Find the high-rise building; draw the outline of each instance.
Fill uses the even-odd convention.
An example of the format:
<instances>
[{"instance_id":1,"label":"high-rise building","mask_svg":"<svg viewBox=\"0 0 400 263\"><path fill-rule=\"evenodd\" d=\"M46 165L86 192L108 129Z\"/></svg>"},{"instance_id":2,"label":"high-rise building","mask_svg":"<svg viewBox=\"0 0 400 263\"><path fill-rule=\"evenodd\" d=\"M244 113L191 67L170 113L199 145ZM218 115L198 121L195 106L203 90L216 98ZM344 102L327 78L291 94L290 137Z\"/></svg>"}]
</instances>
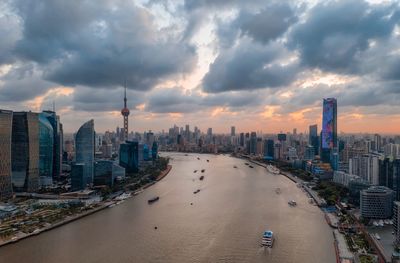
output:
<instances>
[{"instance_id":1,"label":"high-rise building","mask_svg":"<svg viewBox=\"0 0 400 263\"><path fill-rule=\"evenodd\" d=\"M53 156L52 161L53 165L52 170L52 174L53 180L57 180L60 178L61 174L62 161L63 147L63 132L62 125L60 122L60 118L56 114L54 111L43 111L43 112L39 114L42 116L42 121L44 117L49 121L52 127L53 131Z\"/></svg>"},{"instance_id":2,"label":"high-rise building","mask_svg":"<svg viewBox=\"0 0 400 263\"><path fill-rule=\"evenodd\" d=\"M309 128L309 145L311 145L314 149L314 154L317 155L319 154L319 143L318 132L318 128L317 124L313 125L310 125Z\"/></svg>"},{"instance_id":3,"label":"high-rise building","mask_svg":"<svg viewBox=\"0 0 400 263\"><path fill-rule=\"evenodd\" d=\"M236 135L235 130L235 126L231 126L231 136L234 137Z\"/></svg>"},{"instance_id":4,"label":"high-rise building","mask_svg":"<svg viewBox=\"0 0 400 263\"><path fill-rule=\"evenodd\" d=\"M381 136L379 134L375 134L374 137L375 147L375 151L376 151L380 152L382 149Z\"/></svg>"},{"instance_id":5,"label":"high-rise building","mask_svg":"<svg viewBox=\"0 0 400 263\"><path fill-rule=\"evenodd\" d=\"M242 147L246 146L245 145L245 137L244 133L240 133L239 141L239 145Z\"/></svg>"},{"instance_id":6,"label":"high-rise building","mask_svg":"<svg viewBox=\"0 0 400 263\"><path fill-rule=\"evenodd\" d=\"M272 160L274 157L274 140L270 139L266 140L264 140L264 158Z\"/></svg>"},{"instance_id":7,"label":"high-rise building","mask_svg":"<svg viewBox=\"0 0 400 263\"><path fill-rule=\"evenodd\" d=\"M121 111L121 115L123 116L124 127L123 128L123 140L128 140L128 119L130 112L127 106L126 88L126 84L125 83L124 94L124 107Z\"/></svg>"},{"instance_id":8,"label":"high-rise building","mask_svg":"<svg viewBox=\"0 0 400 263\"><path fill-rule=\"evenodd\" d=\"M337 100L334 98L327 98L323 100L323 116L322 121L321 144L321 158L323 162L331 163L331 158L332 150L337 147Z\"/></svg>"},{"instance_id":9,"label":"high-rise building","mask_svg":"<svg viewBox=\"0 0 400 263\"><path fill-rule=\"evenodd\" d=\"M53 162L54 154L53 156L54 150L54 134L53 127L47 117L45 113L40 113L39 116L39 167L40 183L41 187L51 185L53 181L53 170L54 160Z\"/></svg>"},{"instance_id":10,"label":"high-rise building","mask_svg":"<svg viewBox=\"0 0 400 263\"><path fill-rule=\"evenodd\" d=\"M115 184L114 183L117 178L117 176L121 177L125 177L125 169L112 161L108 160L99 160L95 162L94 169L94 185L106 185L111 187Z\"/></svg>"},{"instance_id":11,"label":"high-rise building","mask_svg":"<svg viewBox=\"0 0 400 263\"><path fill-rule=\"evenodd\" d=\"M393 205L393 226L395 234L395 244L400 244L400 202L396 201L395 201Z\"/></svg>"},{"instance_id":12,"label":"high-rise building","mask_svg":"<svg viewBox=\"0 0 400 263\"><path fill-rule=\"evenodd\" d=\"M34 192L39 189L39 118L37 113L29 112L13 112L12 135L12 148L11 152L12 158L11 162L12 166L12 183L15 191Z\"/></svg>"},{"instance_id":13,"label":"high-rise building","mask_svg":"<svg viewBox=\"0 0 400 263\"><path fill-rule=\"evenodd\" d=\"M12 156L11 155L12 130L12 120L13 115L12 111L0 110L0 201L5 201L12 197L12 188L11 171L12 173L11 160Z\"/></svg>"},{"instance_id":14,"label":"high-rise building","mask_svg":"<svg viewBox=\"0 0 400 263\"><path fill-rule=\"evenodd\" d=\"M85 186L93 184L94 166L95 142L95 136L94 123L93 119L85 123L81 126L76 134L75 140L76 148L76 154L75 158L77 164L84 164L83 177L83 183Z\"/></svg>"},{"instance_id":15,"label":"high-rise building","mask_svg":"<svg viewBox=\"0 0 400 263\"><path fill-rule=\"evenodd\" d=\"M361 216L366 219L386 219L392 217L393 200L394 194L392 190L386 187L382 186L371 186L370 188L361 191L360 196L360 206Z\"/></svg>"},{"instance_id":16,"label":"high-rise building","mask_svg":"<svg viewBox=\"0 0 400 263\"><path fill-rule=\"evenodd\" d=\"M119 165L125 168L127 174L131 173L135 173L138 172L139 168L139 143L136 141L126 141L126 142L120 145L119 158ZM143 156L143 159L145 159L145 156Z\"/></svg>"},{"instance_id":17,"label":"high-rise building","mask_svg":"<svg viewBox=\"0 0 400 263\"><path fill-rule=\"evenodd\" d=\"M251 154L255 155L257 151L257 137L256 132L251 132L250 136L249 153L250 154Z\"/></svg>"}]
</instances>

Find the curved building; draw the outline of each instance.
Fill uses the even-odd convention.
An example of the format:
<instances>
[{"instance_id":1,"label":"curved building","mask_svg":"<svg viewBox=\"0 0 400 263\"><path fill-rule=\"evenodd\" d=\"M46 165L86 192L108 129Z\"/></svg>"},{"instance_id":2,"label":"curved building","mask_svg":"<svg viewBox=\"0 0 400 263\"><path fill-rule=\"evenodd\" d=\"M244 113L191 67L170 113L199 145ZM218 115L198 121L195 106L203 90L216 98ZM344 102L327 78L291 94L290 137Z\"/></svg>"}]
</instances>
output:
<instances>
[{"instance_id":1,"label":"curved building","mask_svg":"<svg viewBox=\"0 0 400 263\"><path fill-rule=\"evenodd\" d=\"M53 169L53 158L54 136L53 127L48 119L45 114L40 113L39 116L39 172L41 181L41 185L48 185L52 183Z\"/></svg>"},{"instance_id":2,"label":"curved building","mask_svg":"<svg viewBox=\"0 0 400 263\"><path fill-rule=\"evenodd\" d=\"M94 120L92 119L81 126L76 134L75 140L76 152L76 163L83 164L84 168L82 175L83 176L82 181L85 186L93 184L94 163L95 147L95 137L94 124Z\"/></svg>"},{"instance_id":3,"label":"curved building","mask_svg":"<svg viewBox=\"0 0 400 263\"><path fill-rule=\"evenodd\" d=\"M39 118L37 113L29 112L13 112L12 137L12 149L11 153L12 157L12 183L15 191L34 192L39 189Z\"/></svg>"}]
</instances>

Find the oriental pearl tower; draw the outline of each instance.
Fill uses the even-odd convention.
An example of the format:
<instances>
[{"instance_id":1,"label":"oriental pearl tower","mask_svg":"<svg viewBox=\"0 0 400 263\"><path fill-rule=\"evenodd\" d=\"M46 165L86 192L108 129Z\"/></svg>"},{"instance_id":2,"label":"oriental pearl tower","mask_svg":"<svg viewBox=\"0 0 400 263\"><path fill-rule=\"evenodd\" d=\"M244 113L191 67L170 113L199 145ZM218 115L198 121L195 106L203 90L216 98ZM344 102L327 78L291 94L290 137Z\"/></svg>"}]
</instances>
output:
<instances>
[{"instance_id":1,"label":"oriental pearl tower","mask_svg":"<svg viewBox=\"0 0 400 263\"><path fill-rule=\"evenodd\" d=\"M126 82L125 85L124 102L124 107L121 111L121 113L123 117L124 126L123 135L123 140L127 140L128 138L128 117L130 113L129 109L127 107L126 89Z\"/></svg>"}]
</instances>

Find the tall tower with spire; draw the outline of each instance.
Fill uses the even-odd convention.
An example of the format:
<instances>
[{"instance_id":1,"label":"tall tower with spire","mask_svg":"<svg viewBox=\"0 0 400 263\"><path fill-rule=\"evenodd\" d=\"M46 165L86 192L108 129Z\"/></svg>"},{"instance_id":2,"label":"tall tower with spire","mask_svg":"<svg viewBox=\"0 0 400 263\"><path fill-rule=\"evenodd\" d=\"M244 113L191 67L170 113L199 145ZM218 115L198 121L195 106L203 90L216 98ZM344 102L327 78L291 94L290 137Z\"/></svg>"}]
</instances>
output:
<instances>
[{"instance_id":1,"label":"tall tower with spire","mask_svg":"<svg viewBox=\"0 0 400 263\"><path fill-rule=\"evenodd\" d=\"M126 83L125 81L124 94L124 107L121 111L121 113L123 117L124 126L123 135L123 139L126 140L128 139L128 117L130 113L129 109L127 107L126 87Z\"/></svg>"}]
</instances>

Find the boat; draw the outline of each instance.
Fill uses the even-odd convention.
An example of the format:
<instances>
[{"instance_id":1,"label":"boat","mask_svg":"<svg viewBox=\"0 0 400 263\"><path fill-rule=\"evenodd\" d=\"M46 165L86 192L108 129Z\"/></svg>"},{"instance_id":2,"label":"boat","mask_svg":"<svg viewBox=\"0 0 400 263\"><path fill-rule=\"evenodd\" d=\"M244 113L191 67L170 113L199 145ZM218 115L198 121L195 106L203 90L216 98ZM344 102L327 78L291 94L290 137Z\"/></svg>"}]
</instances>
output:
<instances>
[{"instance_id":1,"label":"boat","mask_svg":"<svg viewBox=\"0 0 400 263\"><path fill-rule=\"evenodd\" d=\"M198 160L201 160L199 159L201 158L197 157Z\"/></svg>"},{"instance_id":2,"label":"boat","mask_svg":"<svg viewBox=\"0 0 400 263\"><path fill-rule=\"evenodd\" d=\"M196 173L198 171L196 170L195 169L193 173Z\"/></svg>"},{"instance_id":3,"label":"boat","mask_svg":"<svg viewBox=\"0 0 400 263\"><path fill-rule=\"evenodd\" d=\"M272 247L273 245L274 239L274 235L272 231L271 230L267 230L263 233L262 242L261 240L261 245L265 247Z\"/></svg>"},{"instance_id":4,"label":"boat","mask_svg":"<svg viewBox=\"0 0 400 263\"><path fill-rule=\"evenodd\" d=\"M209 162L208 158L207 161L208 162Z\"/></svg>"},{"instance_id":5,"label":"boat","mask_svg":"<svg viewBox=\"0 0 400 263\"><path fill-rule=\"evenodd\" d=\"M295 206L298 204L294 201L296 200L291 200L287 203L291 206Z\"/></svg>"},{"instance_id":6,"label":"boat","mask_svg":"<svg viewBox=\"0 0 400 263\"><path fill-rule=\"evenodd\" d=\"M204 173L205 171L205 169L202 169L201 172Z\"/></svg>"},{"instance_id":7,"label":"boat","mask_svg":"<svg viewBox=\"0 0 400 263\"><path fill-rule=\"evenodd\" d=\"M200 192L200 189L197 189L197 190L192 193L195 194L196 194Z\"/></svg>"},{"instance_id":8,"label":"boat","mask_svg":"<svg viewBox=\"0 0 400 263\"><path fill-rule=\"evenodd\" d=\"M377 232L375 235L375 238L378 240L382 239L381 238Z\"/></svg>"},{"instance_id":9,"label":"boat","mask_svg":"<svg viewBox=\"0 0 400 263\"><path fill-rule=\"evenodd\" d=\"M237 168L236 164L234 167L233 165L233 168Z\"/></svg>"},{"instance_id":10,"label":"boat","mask_svg":"<svg viewBox=\"0 0 400 263\"><path fill-rule=\"evenodd\" d=\"M281 171L277 168L269 164L270 165L266 165L268 166L266 167L269 172L273 174L279 174L280 172Z\"/></svg>"},{"instance_id":11,"label":"boat","mask_svg":"<svg viewBox=\"0 0 400 263\"><path fill-rule=\"evenodd\" d=\"M202 176L198 179L201 180L205 179L204 178L204 176Z\"/></svg>"},{"instance_id":12,"label":"boat","mask_svg":"<svg viewBox=\"0 0 400 263\"><path fill-rule=\"evenodd\" d=\"M251 165L249 165L249 168L255 168Z\"/></svg>"},{"instance_id":13,"label":"boat","mask_svg":"<svg viewBox=\"0 0 400 263\"><path fill-rule=\"evenodd\" d=\"M280 188L276 188L275 190L276 194L280 194L281 193L281 189Z\"/></svg>"},{"instance_id":14,"label":"boat","mask_svg":"<svg viewBox=\"0 0 400 263\"><path fill-rule=\"evenodd\" d=\"M245 163L245 165L249 165L249 163Z\"/></svg>"},{"instance_id":15,"label":"boat","mask_svg":"<svg viewBox=\"0 0 400 263\"><path fill-rule=\"evenodd\" d=\"M158 195L157 197L155 197L151 199L148 200L149 205L150 204L155 202L159 200L159 199Z\"/></svg>"}]
</instances>

